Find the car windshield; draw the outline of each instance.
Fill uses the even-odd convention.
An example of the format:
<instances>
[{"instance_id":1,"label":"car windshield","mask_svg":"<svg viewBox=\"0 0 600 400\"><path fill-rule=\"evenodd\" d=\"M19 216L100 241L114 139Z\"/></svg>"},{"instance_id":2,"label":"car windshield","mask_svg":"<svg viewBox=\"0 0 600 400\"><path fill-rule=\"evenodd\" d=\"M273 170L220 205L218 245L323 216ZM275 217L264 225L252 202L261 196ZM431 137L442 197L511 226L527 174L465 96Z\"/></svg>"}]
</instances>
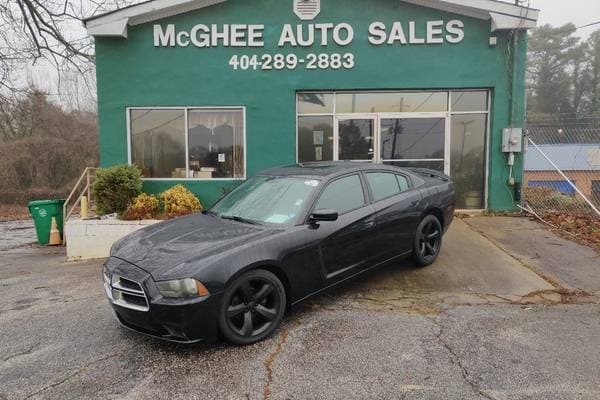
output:
<instances>
[{"instance_id":1,"label":"car windshield","mask_svg":"<svg viewBox=\"0 0 600 400\"><path fill-rule=\"evenodd\" d=\"M210 211L223 218L235 219L241 222L275 224L280 225L289 223L296 219L315 189L319 184L318 180L283 177L258 176L250 179L238 187L213 207Z\"/></svg>"}]
</instances>

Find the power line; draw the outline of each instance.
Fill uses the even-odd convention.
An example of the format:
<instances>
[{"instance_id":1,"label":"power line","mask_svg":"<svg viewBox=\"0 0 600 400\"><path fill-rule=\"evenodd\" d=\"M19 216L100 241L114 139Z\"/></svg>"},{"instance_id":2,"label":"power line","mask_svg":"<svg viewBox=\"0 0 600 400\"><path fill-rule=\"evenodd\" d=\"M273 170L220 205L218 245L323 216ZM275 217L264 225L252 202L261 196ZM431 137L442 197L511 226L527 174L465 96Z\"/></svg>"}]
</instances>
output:
<instances>
[{"instance_id":1,"label":"power line","mask_svg":"<svg viewBox=\"0 0 600 400\"><path fill-rule=\"evenodd\" d=\"M569 32L573 33L580 29L581 29L597 25L600 25L600 21L597 21L595 22L577 27L559 30L555 33L565 33ZM551 28L555 28L553 27L551 26Z\"/></svg>"},{"instance_id":2,"label":"power line","mask_svg":"<svg viewBox=\"0 0 600 400\"><path fill-rule=\"evenodd\" d=\"M600 21L596 21L598 22L595 22L581 26L575 28L575 30L577 30L588 27L596 25L599 25L600 23Z\"/></svg>"}]
</instances>

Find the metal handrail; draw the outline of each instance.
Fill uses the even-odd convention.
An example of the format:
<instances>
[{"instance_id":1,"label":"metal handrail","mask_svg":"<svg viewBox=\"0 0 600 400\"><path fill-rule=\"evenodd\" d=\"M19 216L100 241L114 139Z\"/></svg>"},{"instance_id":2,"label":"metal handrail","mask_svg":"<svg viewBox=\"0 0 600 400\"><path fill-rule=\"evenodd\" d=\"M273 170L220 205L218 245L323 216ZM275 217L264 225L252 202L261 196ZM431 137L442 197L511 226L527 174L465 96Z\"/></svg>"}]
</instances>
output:
<instances>
[{"instance_id":1,"label":"metal handrail","mask_svg":"<svg viewBox=\"0 0 600 400\"><path fill-rule=\"evenodd\" d=\"M87 194L88 204L91 204L91 186L92 182L91 177L91 172L95 172L99 169L95 167L87 167L82 174L75 185L73 189L70 193L63 205L63 243L67 244L66 243L64 232L66 229L66 223L70 217L73 213L77 204L81 202L82 197ZM80 186L84 180L84 177L86 182L85 186L69 210L69 204L76 194Z\"/></svg>"}]
</instances>

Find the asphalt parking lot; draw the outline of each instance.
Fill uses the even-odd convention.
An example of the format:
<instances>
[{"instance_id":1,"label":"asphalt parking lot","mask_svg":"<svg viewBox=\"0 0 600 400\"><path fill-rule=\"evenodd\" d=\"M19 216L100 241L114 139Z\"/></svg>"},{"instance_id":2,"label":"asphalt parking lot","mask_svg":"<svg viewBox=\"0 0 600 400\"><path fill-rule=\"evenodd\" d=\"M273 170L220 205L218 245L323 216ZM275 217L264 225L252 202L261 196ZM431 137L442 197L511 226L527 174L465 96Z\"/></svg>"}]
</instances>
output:
<instances>
[{"instance_id":1,"label":"asphalt parking lot","mask_svg":"<svg viewBox=\"0 0 600 400\"><path fill-rule=\"evenodd\" d=\"M600 399L600 258L593 250L558 237L528 219L479 217L456 221L446 237L442 256L432 267L417 270L408 261L386 266L341 288L319 296L287 316L284 324L274 337L256 345L240 348L224 344L184 346L160 342L121 329L113 318L101 287L101 261L65 263L63 250L3 242L0 252L0 399L74 399L90 398L118 399L476 399ZM1 234L11 239L10 229L3 229Z\"/></svg>"}]
</instances>

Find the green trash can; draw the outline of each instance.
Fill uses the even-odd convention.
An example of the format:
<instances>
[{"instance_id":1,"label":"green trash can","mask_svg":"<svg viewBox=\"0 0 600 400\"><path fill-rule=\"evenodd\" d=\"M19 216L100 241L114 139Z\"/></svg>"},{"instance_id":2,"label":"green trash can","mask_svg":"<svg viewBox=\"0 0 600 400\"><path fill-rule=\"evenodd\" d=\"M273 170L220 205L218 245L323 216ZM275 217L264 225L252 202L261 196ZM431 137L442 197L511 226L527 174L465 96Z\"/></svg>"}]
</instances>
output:
<instances>
[{"instance_id":1,"label":"green trash can","mask_svg":"<svg viewBox=\"0 0 600 400\"><path fill-rule=\"evenodd\" d=\"M45 245L49 243L52 217L55 217L58 229L62 239L63 235L63 207L65 200L60 199L56 200L43 200L31 201L28 205L30 213L34 221L39 245Z\"/></svg>"}]
</instances>

